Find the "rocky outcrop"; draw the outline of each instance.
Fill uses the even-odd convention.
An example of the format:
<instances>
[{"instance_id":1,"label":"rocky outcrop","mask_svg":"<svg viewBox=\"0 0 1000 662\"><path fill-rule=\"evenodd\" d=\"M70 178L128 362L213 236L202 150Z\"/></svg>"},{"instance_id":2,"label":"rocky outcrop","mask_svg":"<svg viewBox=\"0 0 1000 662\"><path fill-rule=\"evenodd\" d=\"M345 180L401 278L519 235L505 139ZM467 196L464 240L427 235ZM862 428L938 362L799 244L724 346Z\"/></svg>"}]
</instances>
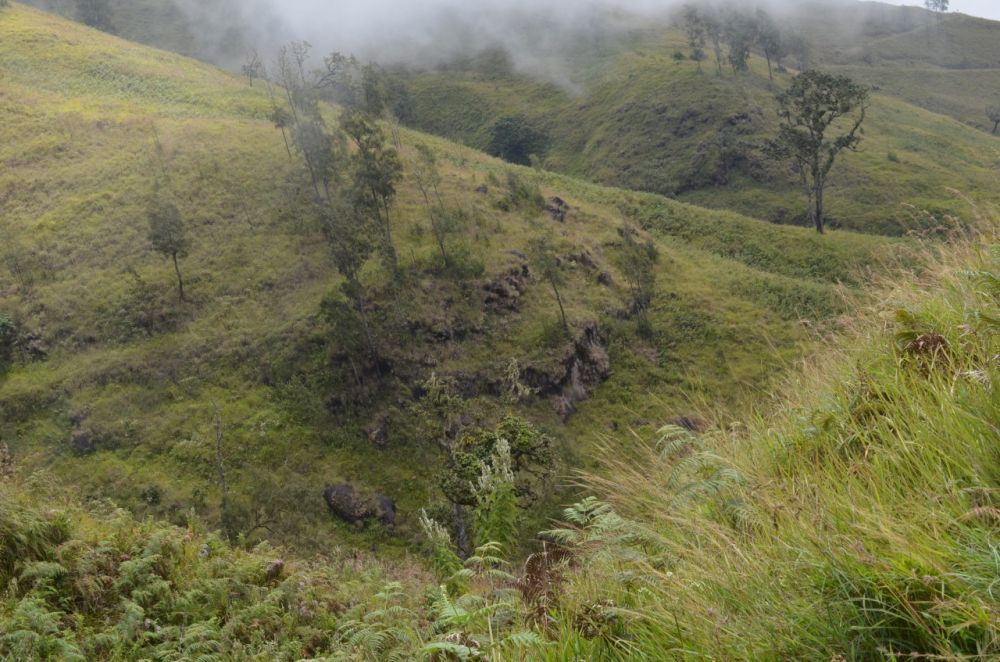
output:
<instances>
[{"instance_id":1,"label":"rocky outcrop","mask_svg":"<svg viewBox=\"0 0 1000 662\"><path fill-rule=\"evenodd\" d=\"M611 373L610 359L603 345L597 325L593 323L587 326L574 342L561 361L549 370L541 370L536 367L528 368L525 372L525 381L540 394L550 396L557 413L565 422L576 412L576 404L587 399L596 387L608 379Z\"/></svg>"},{"instance_id":2,"label":"rocky outcrop","mask_svg":"<svg viewBox=\"0 0 1000 662\"><path fill-rule=\"evenodd\" d=\"M511 268L483 285L484 297L484 307L492 312L515 311L519 309L520 299L527 290L531 279L530 269L526 263Z\"/></svg>"},{"instance_id":3,"label":"rocky outcrop","mask_svg":"<svg viewBox=\"0 0 1000 662\"><path fill-rule=\"evenodd\" d=\"M377 495L373 497L367 497L359 494L351 484L344 483L328 486L324 491L324 499L329 509L335 516L358 529L364 528L370 520L376 520L386 526L394 526L396 518L396 506L392 499L384 495Z\"/></svg>"}]
</instances>

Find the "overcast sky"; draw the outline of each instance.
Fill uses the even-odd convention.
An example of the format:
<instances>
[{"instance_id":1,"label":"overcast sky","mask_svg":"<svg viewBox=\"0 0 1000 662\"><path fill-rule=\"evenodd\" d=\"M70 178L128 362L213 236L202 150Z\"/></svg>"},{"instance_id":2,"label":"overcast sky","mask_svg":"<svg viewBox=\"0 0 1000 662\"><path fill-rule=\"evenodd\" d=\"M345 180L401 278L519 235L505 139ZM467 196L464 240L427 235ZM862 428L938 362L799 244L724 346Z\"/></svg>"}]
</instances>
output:
<instances>
[{"instance_id":1,"label":"overcast sky","mask_svg":"<svg viewBox=\"0 0 1000 662\"><path fill-rule=\"evenodd\" d=\"M950 11L960 12L971 15L984 17L996 20L1000 20L1000 0L951 0L950 5ZM923 6L923 2L919 2L915 0L886 0L894 4Z\"/></svg>"}]
</instances>

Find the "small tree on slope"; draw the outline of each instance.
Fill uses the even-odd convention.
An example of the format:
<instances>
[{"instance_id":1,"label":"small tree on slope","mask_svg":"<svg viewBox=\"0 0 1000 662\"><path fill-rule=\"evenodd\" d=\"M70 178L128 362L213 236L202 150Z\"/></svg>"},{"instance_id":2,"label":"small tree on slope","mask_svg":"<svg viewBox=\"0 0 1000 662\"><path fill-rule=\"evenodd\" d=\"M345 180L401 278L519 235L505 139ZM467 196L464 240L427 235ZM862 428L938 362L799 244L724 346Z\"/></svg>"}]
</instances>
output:
<instances>
[{"instance_id":1,"label":"small tree on slope","mask_svg":"<svg viewBox=\"0 0 1000 662\"><path fill-rule=\"evenodd\" d=\"M838 155L845 149L855 150L861 139L859 134L869 103L868 90L845 76L838 76L814 70L809 70L795 77L789 89L778 95L780 126L778 136L768 144L767 151L773 157L791 161L798 173L809 197L813 222L817 232L824 233L824 193L828 176ZM836 135L830 136L838 127L843 130Z\"/></svg>"}]
</instances>

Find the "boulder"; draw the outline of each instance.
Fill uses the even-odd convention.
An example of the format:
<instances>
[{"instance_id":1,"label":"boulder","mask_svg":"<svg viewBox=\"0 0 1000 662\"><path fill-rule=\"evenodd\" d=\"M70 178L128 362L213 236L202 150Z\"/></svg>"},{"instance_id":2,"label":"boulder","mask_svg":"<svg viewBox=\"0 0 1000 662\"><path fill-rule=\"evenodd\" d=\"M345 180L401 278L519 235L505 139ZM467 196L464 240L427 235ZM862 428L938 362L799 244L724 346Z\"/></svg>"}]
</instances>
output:
<instances>
[{"instance_id":1,"label":"boulder","mask_svg":"<svg viewBox=\"0 0 1000 662\"><path fill-rule=\"evenodd\" d=\"M324 499L331 512L340 519L359 529L363 528L370 520L376 520L386 526L394 526L396 519L397 510L394 502L390 497L383 495L369 497L359 494L351 484L344 483L328 486L324 492Z\"/></svg>"}]
</instances>

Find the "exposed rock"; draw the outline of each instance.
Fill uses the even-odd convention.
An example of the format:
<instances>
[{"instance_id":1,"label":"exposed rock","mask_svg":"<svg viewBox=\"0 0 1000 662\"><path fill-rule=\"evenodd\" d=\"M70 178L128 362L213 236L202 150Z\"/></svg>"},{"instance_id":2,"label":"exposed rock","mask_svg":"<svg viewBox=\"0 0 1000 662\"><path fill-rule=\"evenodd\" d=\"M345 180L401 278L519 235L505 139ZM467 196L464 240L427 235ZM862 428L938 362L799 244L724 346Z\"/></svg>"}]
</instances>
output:
<instances>
[{"instance_id":1,"label":"exposed rock","mask_svg":"<svg viewBox=\"0 0 1000 662\"><path fill-rule=\"evenodd\" d=\"M613 277L611 273L607 271L602 271L598 276L597 281L600 285L605 286L611 286L613 283Z\"/></svg>"},{"instance_id":2,"label":"exposed rock","mask_svg":"<svg viewBox=\"0 0 1000 662\"><path fill-rule=\"evenodd\" d=\"M358 528L363 528L366 519L372 517L372 509L356 494L353 486L349 484L339 484L326 487L323 497L332 513L344 521Z\"/></svg>"},{"instance_id":3,"label":"exposed rock","mask_svg":"<svg viewBox=\"0 0 1000 662\"><path fill-rule=\"evenodd\" d=\"M553 220L560 222L565 222L567 216L571 208L562 198L555 196L548 201L546 208Z\"/></svg>"},{"instance_id":4,"label":"exposed rock","mask_svg":"<svg viewBox=\"0 0 1000 662\"><path fill-rule=\"evenodd\" d=\"M487 185L483 184L478 186L475 190L476 193L484 195L488 193L488 189Z\"/></svg>"},{"instance_id":5,"label":"exposed rock","mask_svg":"<svg viewBox=\"0 0 1000 662\"><path fill-rule=\"evenodd\" d=\"M70 440L70 447L73 452L78 455L87 455L96 452L96 444L94 434L89 430L74 430L71 435Z\"/></svg>"},{"instance_id":6,"label":"exposed rock","mask_svg":"<svg viewBox=\"0 0 1000 662\"><path fill-rule=\"evenodd\" d=\"M384 495L377 495L374 500L375 506L375 515L382 524L386 526L394 526L396 519L396 505L392 499Z\"/></svg>"},{"instance_id":7,"label":"exposed rock","mask_svg":"<svg viewBox=\"0 0 1000 662\"><path fill-rule=\"evenodd\" d=\"M577 403L587 399L594 388L607 380L611 373L610 359L601 341L597 325L592 323L585 328L583 332L569 349L564 359L553 369L541 370L536 367L529 367L524 374L526 383L537 390L539 394L552 396L556 412L565 421L575 413Z\"/></svg>"},{"instance_id":8,"label":"exposed rock","mask_svg":"<svg viewBox=\"0 0 1000 662\"><path fill-rule=\"evenodd\" d=\"M342 520L359 529L363 528L369 520L376 519L385 526L394 526L396 518L396 506L392 499L384 495L377 495L371 498L366 497L357 493L352 485L344 483L327 487L324 492L324 499L332 513Z\"/></svg>"},{"instance_id":9,"label":"exposed rock","mask_svg":"<svg viewBox=\"0 0 1000 662\"><path fill-rule=\"evenodd\" d=\"M270 562L267 566L265 570L266 577L269 582L273 582L279 579L283 574L285 566L285 562L279 558Z\"/></svg>"},{"instance_id":10,"label":"exposed rock","mask_svg":"<svg viewBox=\"0 0 1000 662\"><path fill-rule=\"evenodd\" d=\"M487 309L495 311L518 311L520 298L527 291L530 278L530 271L528 266L524 264L510 269L483 285L484 295L484 305Z\"/></svg>"}]
</instances>

